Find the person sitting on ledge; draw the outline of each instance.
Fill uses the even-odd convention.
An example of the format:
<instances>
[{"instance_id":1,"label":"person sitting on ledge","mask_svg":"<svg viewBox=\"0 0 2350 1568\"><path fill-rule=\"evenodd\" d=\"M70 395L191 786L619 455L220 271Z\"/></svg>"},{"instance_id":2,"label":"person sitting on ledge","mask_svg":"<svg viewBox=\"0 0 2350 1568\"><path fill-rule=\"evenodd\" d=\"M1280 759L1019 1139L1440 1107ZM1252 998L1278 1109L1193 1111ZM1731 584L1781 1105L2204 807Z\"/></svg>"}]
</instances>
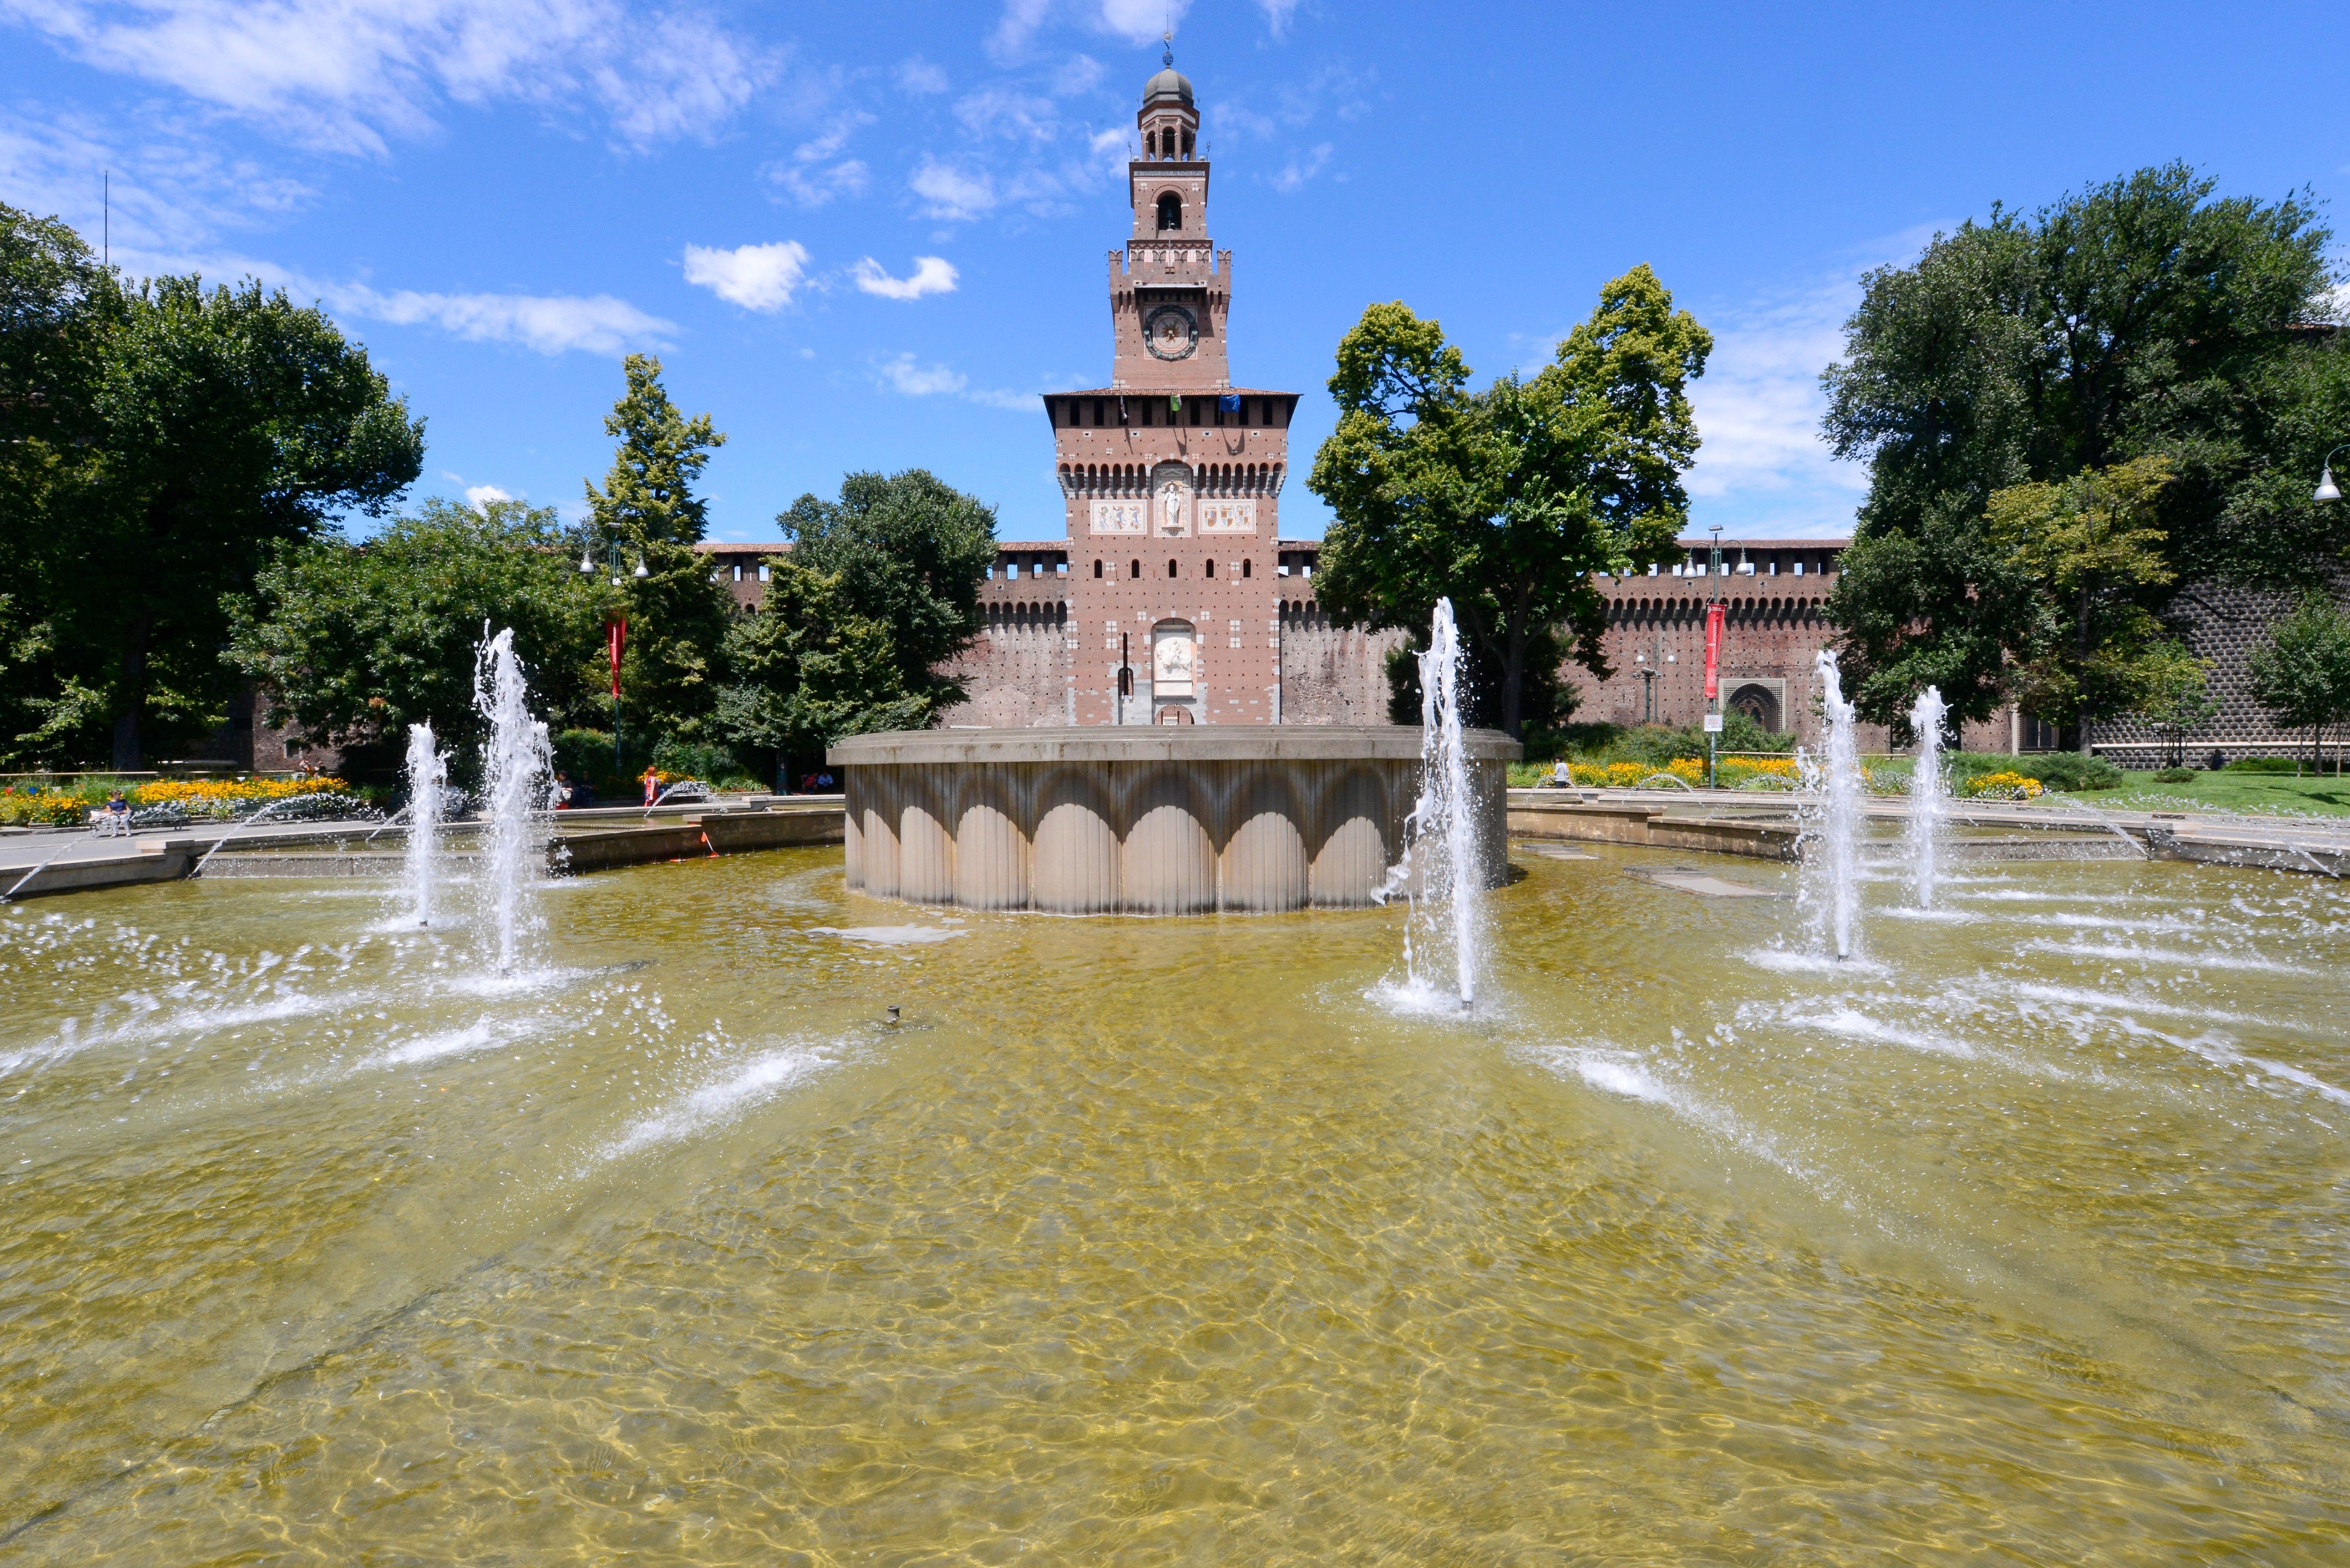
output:
<instances>
[{"instance_id":1,"label":"person sitting on ledge","mask_svg":"<svg viewBox=\"0 0 2350 1568\"><path fill-rule=\"evenodd\" d=\"M575 802L575 787L565 772L559 771L555 774L555 808L558 810L571 809Z\"/></svg>"}]
</instances>

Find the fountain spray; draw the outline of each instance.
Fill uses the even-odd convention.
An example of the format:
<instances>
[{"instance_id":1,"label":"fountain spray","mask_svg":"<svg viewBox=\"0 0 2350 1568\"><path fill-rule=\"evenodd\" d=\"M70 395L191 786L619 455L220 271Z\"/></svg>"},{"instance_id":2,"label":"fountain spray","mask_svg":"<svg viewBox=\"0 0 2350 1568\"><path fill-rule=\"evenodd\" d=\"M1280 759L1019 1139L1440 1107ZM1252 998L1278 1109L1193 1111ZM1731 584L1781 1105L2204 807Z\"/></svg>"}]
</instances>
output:
<instances>
[{"instance_id":1,"label":"fountain spray","mask_svg":"<svg viewBox=\"0 0 2350 1568\"><path fill-rule=\"evenodd\" d=\"M1429 650L1419 659L1422 690L1422 789L1407 823L1408 845L1400 873L1412 899L1406 937L1406 968L1414 990L1433 991L1443 953L1450 949L1452 985L1462 1009L1471 1007L1480 963L1480 899L1482 867L1461 721L1461 653L1451 605L1440 598L1433 616ZM1420 972L1423 955L1430 971Z\"/></svg>"},{"instance_id":2,"label":"fountain spray","mask_svg":"<svg viewBox=\"0 0 2350 1568\"><path fill-rule=\"evenodd\" d=\"M1908 848L1918 908L1931 910L1937 877L1939 844L1950 795L1940 763L1946 706L1936 687L1929 686L1917 698L1909 715L1910 725L1918 739L1918 751L1909 786Z\"/></svg>"},{"instance_id":3,"label":"fountain spray","mask_svg":"<svg viewBox=\"0 0 2350 1568\"><path fill-rule=\"evenodd\" d=\"M541 815L553 807L552 755L546 726L528 714L526 685L509 628L485 639L476 655L474 704L491 727L484 749L482 798L488 824L478 886L491 959L499 974L510 973L516 964L520 942L536 922L530 887L541 872L546 829Z\"/></svg>"},{"instance_id":4,"label":"fountain spray","mask_svg":"<svg viewBox=\"0 0 2350 1568\"><path fill-rule=\"evenodd\" d=\"M438 836L442 810L442 794L446 779L446 758L438 751L434 734L429 721L411 725L406 755L406 778L410 797L408 808L411 819L405 860L406 881L415 924L421 929L431 926L437 874Z\"/></svg>"},{"instance_id":5,"label":"fountain spray","mask_svg":"<svg viewBox=\"0 0 2350 1568\"><path fill-rule=\"evenodd\" d=\"M1814 801L1804 812L1802 901L1808 909L1816 938L1825 941L1839 960L1855 956L1857 891L1856 844L1861 813L1862 779L1854 732L1856 707L1844 699L1836 659L1833 650L1822 649L1816 657L1827 731L1821 754L1799 750L1798 762L1804 788Z\"/></svg>"}]
</instances>

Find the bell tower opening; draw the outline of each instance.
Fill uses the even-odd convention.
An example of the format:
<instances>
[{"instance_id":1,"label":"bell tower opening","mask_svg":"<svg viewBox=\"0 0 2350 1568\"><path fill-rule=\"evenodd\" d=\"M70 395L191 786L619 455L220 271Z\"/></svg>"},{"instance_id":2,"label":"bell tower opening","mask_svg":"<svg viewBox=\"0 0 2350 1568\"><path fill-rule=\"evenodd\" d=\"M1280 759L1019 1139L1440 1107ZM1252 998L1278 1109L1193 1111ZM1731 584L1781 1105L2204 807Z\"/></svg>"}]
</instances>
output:
<instances>
[{"instance_id":1,"label":"bell tower opening","mask_svg":"<svg viewBox=\"0 0 2350 1568\"><path fill-rule=\"evenodd\" d=\"M1180 231L1182 227L1182 206L1180 199L1174 192L1161 194L1157 204L1157 228L1159 232Z\"/></svg>"}]
</instances>

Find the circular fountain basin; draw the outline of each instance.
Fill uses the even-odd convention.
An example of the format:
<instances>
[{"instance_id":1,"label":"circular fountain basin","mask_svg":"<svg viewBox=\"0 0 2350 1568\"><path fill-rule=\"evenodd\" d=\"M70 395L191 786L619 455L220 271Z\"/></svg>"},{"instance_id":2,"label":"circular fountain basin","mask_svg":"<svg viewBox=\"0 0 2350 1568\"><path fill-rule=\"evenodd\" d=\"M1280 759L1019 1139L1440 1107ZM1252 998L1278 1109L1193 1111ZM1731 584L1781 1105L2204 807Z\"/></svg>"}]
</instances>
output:
<instances>
[{"instance_id":1,"label":"circular fountain basin","mask_svg":"<svg viewBox=\"0 0 2350 1568\"><path fill-rule=\"evenodd\" d=\"M1422 731L1406 727L1198 726L893 732L847 739L827 753L845 780L847 886L872 895L980 909L1036 909L1066 914L1159 914L1359 907L1374 902L1402 854L1404 822L1420 789ZM1471 731L1463 737L1477 820L1484 825L1483 879L1495 882L1506 867L1505 766L1523 753L1520 744L1496 731Z\"/></svg>"}]
</instances>

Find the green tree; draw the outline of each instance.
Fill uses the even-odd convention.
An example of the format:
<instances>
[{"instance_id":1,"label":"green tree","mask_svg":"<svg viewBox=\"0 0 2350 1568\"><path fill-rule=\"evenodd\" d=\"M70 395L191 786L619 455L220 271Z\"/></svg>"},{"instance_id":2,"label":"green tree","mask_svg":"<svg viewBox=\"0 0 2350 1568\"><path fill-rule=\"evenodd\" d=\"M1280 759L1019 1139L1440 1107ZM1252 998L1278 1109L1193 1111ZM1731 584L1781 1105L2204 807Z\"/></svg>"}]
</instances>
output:
<instances>
[{"instance_id":1,"label":"green tree","mask_svg":"<svg viewBox=\"0 0 2350 1568\"><path fill-rule=\"evenodd\" d=\"M2146 170L2064 198L2028 219L1995 205L1988 221L1938 236L1913 265L1873 272L1846 329L1846 358L1826 371L1825 431L1837 454L1870 462L1871 487L1828 607L1849 684L1866 718L1895 723L1926 684L1939 685L1957 717L1981 720L2007 697L2007 669L2044 631L2012 556L1989 537L1984 516L1994 492L2158 455L2171 466L2155 516L2172 583L2210 576L2267 581L2311 571L2329 552L2303 474L2297 500L2281 476L2304 460L2314 434L2296 431L2289 410L2324 381L2326 366L2303 324L2324 317L2329 234L2305 200L2215 199L2213 182L2174 165Z\"/></svg>"},{"instance_id":2,"label":"green tree","mask_svg":"<svg viewBox=\"0 0 2350 1568\"><path fill-rule=\"evenodd\" d=\"M2032 591L2031 637L2013 651L2008 688L2031 713L2079 731L2081 751L2089 751L2089 722L2138 711L2168 660L2170 639L2147 603L2175 580L2163 552L2164 532L2154 524L2158 497L2170 477L2168 459L2154 457L2076 474L2062 482L2010 486L1992 493L1985 510L1986 533Z\"/></svg>"},{"instance_id":3,"label":"green tree","mask_svg":"<svg viewBox=\"0 0 2350 1568\"><path fill-rule=\"evenodd\" d=\"M941 670L968 647L981 627L978 588L994 558L994 510L918 468L889 475L860 472L845 476L836 503L805 493L777 521L794 545L790 559L812 572L837 579L835 593L851 613L885 628L894 679L873 687L878 691L895 690L925 703L920 723L962 696L962 685Z\"/></svg>"},{"instance_id":4,"label":"green tree","mask_svg":"<svg viewBox=\"0 0 2350 1568\"><path fill-rule=\"evenodd\" d=\"M1620 572L1666 557L1688 514L1681 481L1699 443L1685 385L1702 372L1711 338L1644 265L1606 285L1595 312L1560 345L1552 362L1529 380L1505 376L1481 392L1467 388L1471 371L1437 324L1396 303L1371 306L1341 342L1330 387L1341 412L1337 428L1318 452L1308 485L1336 514L1325 544L1317 595L1335 615L1375 627L1400 627L1422 637L1437 600L1449 597L1475 663L1470 683L1479 718L1518 735L1565 715L1558 666L1568 656L1604 676L1605 602L1588 581L1594 570Z\"/></svg>"},{"instance_id":5,"label":"green tree","mask_svg":"<svg viewBox=\"0 0 2350 1568\"><path fill-rule=\"evenodd\" d=\"M661 384L660 359L632 354L624 360L626 389L603 426L620 441L603 489L586 485L589 545L618 538L626 551L621 588L608 597L608 610L625 615L628 626L622 669L622 723L654 737L690 742L713 738L709 724L724 675L723 659L733 602L693 547L706 536L706 507L691 488L713 451L726 441L706 413L688 419L678 410ZM632 576L639 560L648 575Z\"/></svg>"},{"instance_id":6,"label":"green tree","mask_svg":"<svg viewBox=\"0 0 2350 1568\"><path fill-rule=\"evenodd\" d=\"M534 706L556 725L597 715L596 691L579 673L600 638L599 597L573 568L555 511L510 501L493 502L481 510L435 497L359 544L337 535L283 545L258 576L252 596L233 602L229 659L262 687L273 723L295 722L321 742L346 751L360 771L392 766L411 723L426 720L445 746L469 747L481 734L473 692L475 649L487 628L512 628L533 688Z\"/></svg>"},{"instance_id":7,"label":"green tree","mask_svg":"<svg viewBox=\"0 0 2350 1568\"><path fill-rule=\"evenodd\" d=\"M2251 691L2282 727L2310 731L2313 764L2321 764L2325 731L2350 719L2350 618L2323 592L2310 592L2293 612L2270 626L2268 641L2253 656L2250 666Z\"/></svg>"},{"instance_id":8,"label":"green tree","mask_svg":"<svg viewBox=\"0 0 2350 1568\"><path fill-rule=\"evenodd\" d=\"M2221 706L2210 693L2210 661L2195 658L2183 644L2170 640L2148 653L2143 670L2145 691L2135 711L2169 746L2168 761L2172 766L2183 766L2187 738L2219 714Z\"/></svg>"},{"instance_id":9,"label":"green tree","mask_svg":"<svg viewBox=\"0 0 2350 1568\"><path fill-rule=\"evenodd\" d=\"M737 680L718 694L720 729L735 745L785 759L812 759L842 735L927 727L934 713L929 691L907 691L888 623L858 612L840 574L819 571L786 556L770 558L771 578L760 610L736 620L730 638L729 662Z\"/></svg>"},{"instance_id":10,"label":"green tree","mask_svg":"<svg viewBox=\"0 0 2350 1568\"><path fill-rule=\"evenodd\" d=\"M234 675L218 655L228 636L227 600L247 590L277 544L317 536L341 514L380 514L418 474L424 434L366 357L324 314L253 283L211 289L188 277L154 279L125 296L97 342L88 474L74 496L72 521L56 528L46 582L58 647L79 651L87 681L108 694L114 767L142 766L151 722L171 739L187 738L215 724Z\"/></svg>"}]
</instances>

